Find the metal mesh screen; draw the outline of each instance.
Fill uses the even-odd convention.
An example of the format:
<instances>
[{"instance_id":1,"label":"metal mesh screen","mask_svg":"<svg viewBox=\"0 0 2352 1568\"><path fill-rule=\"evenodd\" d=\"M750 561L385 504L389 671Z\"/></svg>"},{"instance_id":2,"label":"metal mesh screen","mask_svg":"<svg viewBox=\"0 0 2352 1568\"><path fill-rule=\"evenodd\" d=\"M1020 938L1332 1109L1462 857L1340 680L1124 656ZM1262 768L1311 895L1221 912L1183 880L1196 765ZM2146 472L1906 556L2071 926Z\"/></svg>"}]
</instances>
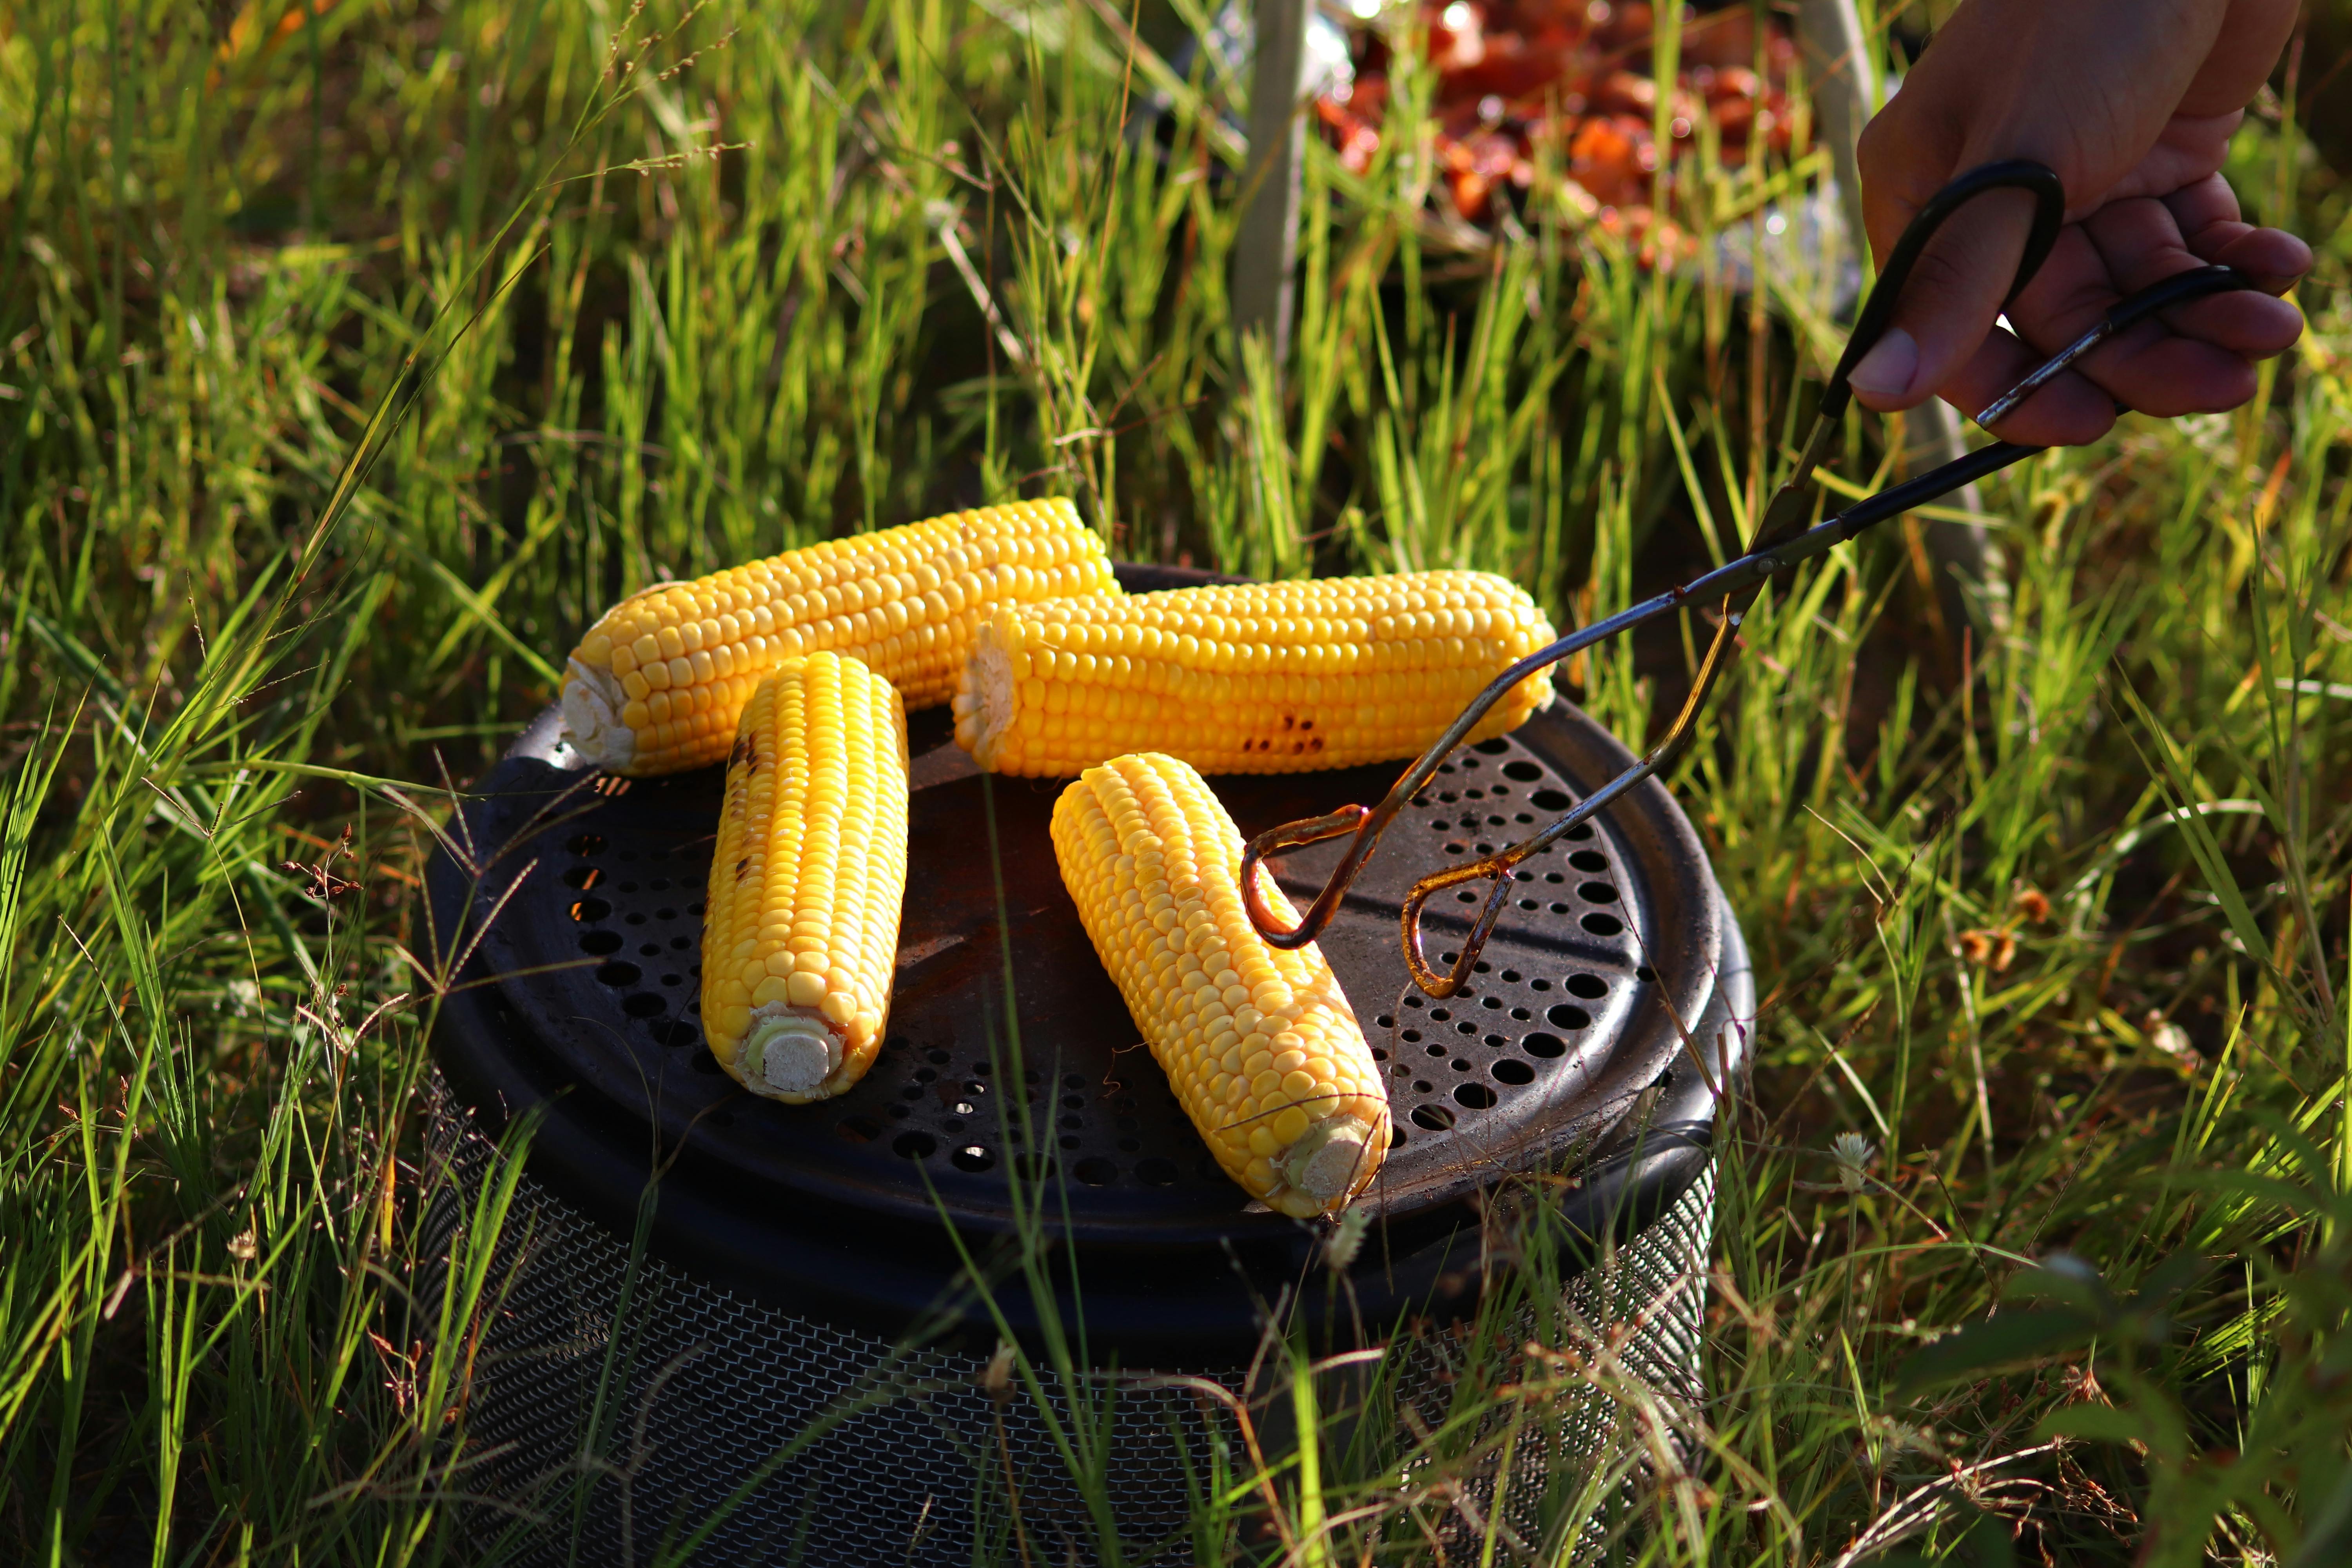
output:
<instances>
[{"instance_id":1,"label":"metal mesh screen","mask_svg":"<svg viewBox=\"0 0 2352 1568\"><path fill-rule=\"evenodd\" d=\"M982 1359L926 1352L890 1362L890 1342L762 1307L648 1258L631 1279L627 1247L526 1175L498 1240L468 1407L469 1488L493 1501L477 1510L477 1539L508 1537L520 1563L637 1564L695 1528L804 1428L847 1401L866 1401L772 1472L697 1553L696 1563L851 1568L1020 1560L1007 1499L1014 1495L1032 1562L1091 1563L1092 1523L1045 1421L1020 1392L1001 1404L982 1388ZM1665 1403L1696 1399L1712 1179L1696 1184L1669 1213L1570 1287L1561 1322L1614 1343L1625 1368ZM1111 1496L1120 1536L1134 1547L1168 1546L1156 1562L1192 1562L1186 1529L1206 1446L1225 1425L1196 1394L1121 1388L1113 1405ZM1502 1513L1512 1531L1536 1540L1573 1468L1612 1442L1616 1402L1596 1394L1571 1405L1554 1439L1519 1443ZM436 1094L430 1144L438 1170L427 1215L429 1256L446 1256L499 1154L461 1109ZM1421 1336L1398 1371L1398 1394L1426 1420L1442 1424L1454 1383L1444 1336ZM1439 1522L1444 1537L1463 1542L1493 1483L1472 1466L1465 1499ZM1208 1373L1227 1388L1239 1388L1240 1373ZM1083 1401L1099 1410L1105 1387Z\"/></svg>"},{"instance_id":2,"label":"metal mesh screen","mask_svg":"<svg viewBox=\"0 0 2352 1568\"><path fill-rule=\"evenodd\" d=\"M1444 1461L1460 1487L1460 1500L1435 1510L1433 1531L1446 1547L1476 1561L1489 1530L1502 1547L1496 1560L1557 1562L1567 1537L1575 1537L1574 1561L1592 1560L1640 1506L1657 1457L1682 1467L1694 1457L1687 1435L1704 1395L1701 1356L1714 1213L1714 1171L1711 1163L1677 1202L1627 1245L1611 1248L1600 1265L1570 1279L1554 1313L1525 1308L1512 1327L1512 1349L1536 1342L1561 1356L1553 1365L1521 1368L1567 1381L1567 1390L1538 1420L1523 1417L1517 1432L1509 1431L1512 1407L1494 1403L1448 1447L1464 1458L1408 1467L1407 1481ZM1415 1340L1399 1373L1398 1398L1432 1431L1444 1427L1470 1352L1461 1336L1426 1335ZM1496 1510L1497 1473L1508 1469Z\"/></svg>"}]
</instances>

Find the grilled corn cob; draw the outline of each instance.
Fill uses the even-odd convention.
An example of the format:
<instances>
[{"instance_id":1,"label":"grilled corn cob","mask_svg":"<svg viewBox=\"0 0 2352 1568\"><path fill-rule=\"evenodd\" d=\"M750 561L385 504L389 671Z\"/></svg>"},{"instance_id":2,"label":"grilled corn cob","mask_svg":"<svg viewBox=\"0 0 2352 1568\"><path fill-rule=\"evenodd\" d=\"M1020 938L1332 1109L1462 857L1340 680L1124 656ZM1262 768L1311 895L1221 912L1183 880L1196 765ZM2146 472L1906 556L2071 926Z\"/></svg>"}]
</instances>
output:
<instances>
[{"instance_id":1,"label":"grilled corn cob","mask_svg":"<svg viewBox=\"0 0 2352 1568\"><path fill-rule=\"evenodd\" d=\"M755 1092L796 1104L828 1098L856 1084L872 1063L887 1019L906 875L908 786L904 706L891 685L859 661L824 651L787 660L757 685L744 709L732 753L706 903L701 1013L711 1050L727 1071Z\"/></svg>"},{"instance_id":2,"label":"grilled corn cob","mask_svg":"<svg viewBox=\"0 0 2352 1568\"><path fill-rule=\"evenodd\" d=\"M988 508L814 545L689 582L656 585L621 602L592 626L570 658L561 695L571 742L588 761L615 773L662 774L713 763L727 755L744 703L760 679L787 657L825 649L858 658L893 682L912 709L950 698L978 624L992 605L1007 602L1118 593L1103 543L1066 500Z\"/></svg>"},{"instance_id":3,"label":"grilled corn cob","mask_svg":"<svg viewBox=\"0 0 2352 1568\"><path fill-rule=\"evenodd\" d=\"M999 605L981 626L955 699L956 737L985 770L1021 775L1067 775L1125 752L1155 749L1212 773L1285 773L1412 756L1436 738L1483 686L1517 659L1553 640L1553 630L1528 595L1504 578L1477 572L1433 573L1181 589L1132 596ZM1509 731L1552 698L1549 670L1524 679L1472 734L1478 741Z\"/></svg>"},{"instance_id":4,"label":"grilled corn cob","mask_svg":"<svg viewBox=\"0 0 2352 1568\"><path fill-rule=\"evenodd\" d=\"M1123 755L1085 772L1057 799L1051 829L1060 871L1095 946L1191 1118L1222 1167L1248 1192L1279 1212L1304 1218L1340 1207L1373 1178L1388 1148L1391 1123L1383 1082L1348 1001L1316 945L1287 952L1269 947L1251 927L1239 890L1242 841L1233 822L1193 767L1163 754ZM1296 912L1267 878L1265 901L1288 921Z\"/></svg>"}]
</instances>

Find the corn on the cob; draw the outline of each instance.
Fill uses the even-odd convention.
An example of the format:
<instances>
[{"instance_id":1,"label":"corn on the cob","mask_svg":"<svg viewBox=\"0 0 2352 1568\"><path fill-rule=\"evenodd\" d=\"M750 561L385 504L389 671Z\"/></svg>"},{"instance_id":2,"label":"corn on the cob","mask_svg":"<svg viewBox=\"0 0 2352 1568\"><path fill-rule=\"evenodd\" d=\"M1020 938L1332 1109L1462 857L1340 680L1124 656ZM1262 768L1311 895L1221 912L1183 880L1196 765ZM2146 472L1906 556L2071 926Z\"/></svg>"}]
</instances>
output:
<instances>
[{"instance_id":1,"label":"corn on the cob","mask_svg":"<svg viewBox=\"0 0 2352 1568\"><path fill-rule=\"evenodd\" d=\"M958 740L986 770L1023 775L1068 775L1122 752L1152 750L1171 753L1211 773L1288 772L1412 757L1434 740L1487 681L1555 636L1529 597L1504 578L1473 571L1433 573L1184 589L1117 598L999 605L982 626L954 701ZM1472 735L1480 741L1511 730L1552 698L1548 669L1522 680Z\"/></svg>"},{"instance_id":2,"label":"corn on the cob","mask_svg":"<svg viewBox=\"0 0 2352 1568\"><path fill-rule=\"evenodd\" d=\"M908 788L905 710L891 684L856 660L824 652L787 660L756 687L744 709L732 753L706 903L701 1013L710 1048L726 1070L753 1091L796 1104L831 1097L856 1083L872 1062L887 1020L906 876Z\"/></svg>"},{"instance_id":3,"label":"corn on the cob","mask_svg":"<svg viewBox=\"0 0 2352 1568\"><path fill-rule=\"evenodd\" d=\"M1220 1165L1252 1194L1279 1212L1304 1218L1339 1207L1373 1179L1389 1145L1390 1120L1384 1084L1348 1001L1315 944L1289 952L1270 948L1252 927L1239 892L1240 835L1195 769L1170 756L1148 753L1117 758L1086 772L1059 796L1051 821L1057 864L1097 952L1121 990L1147 1043ZM1267 877L1265 900L1288 921L1297 915Z\"/></svg>"},{"instance_id":4,"label":"corn on the cob","mask_svg":"<svg viewBox=\"0 0 2352 1568\"><path fill-rule=\"evenodd\" d=\"M811 546L696 580L651 587L613 607L589 630L570 659L562 685L562 710L572 744L586 760L611 772L643 776L716 763L727 754L742 706L758 681L786 658L825 649L858 658L898 686L910 709L935 704L951 696L977 626L992 605L1010 602L1118 593L1102 542L1066 500L988 508Z\"/></svg>"}]
</instances>

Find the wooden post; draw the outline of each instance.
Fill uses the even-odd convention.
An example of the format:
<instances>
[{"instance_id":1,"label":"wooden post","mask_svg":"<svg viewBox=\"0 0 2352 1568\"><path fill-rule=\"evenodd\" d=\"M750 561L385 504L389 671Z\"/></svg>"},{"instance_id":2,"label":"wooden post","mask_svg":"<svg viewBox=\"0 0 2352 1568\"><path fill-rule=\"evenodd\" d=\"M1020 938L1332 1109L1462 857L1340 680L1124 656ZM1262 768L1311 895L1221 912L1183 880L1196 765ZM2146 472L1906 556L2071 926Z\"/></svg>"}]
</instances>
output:
<instances>
[{"instance_id":1,"label":"wooden post","mask_svg":"<svg viewBox=\"0 0 2352 1568\"><path fill-rule=\"evenodd\" d=\"M1798 30L1822 139L1831 149L1846 229L1858 255L1867 252L1856 149L1859 133L1879 102L1878 82L1853 0L1801 0ZM1924 538L1948 637L1957 650L1972 600L1995 632L2007 630L2007 583L2000 548L1982 523L1938 521L1926 523ZM1901 471L1906 477L1964 455L1958 415L1938 398L1904 415ZM1981 510L1973 484L1953 498L1964 510Z\"/></svg>"},{"instance_id":2,"label":"wooden post","mask_svg":"<svg viewBox=\"0 0 2352 1568\"><path fill-rule=\"evenodd\" d=\"M1307 23L1313 0L1255 0L1255 56L1248 118L1248 162L1244 188L1246 202L1233 254L1232 303L1236 334L1262 333L1277 374L1286 362L1293 322L1295 267L1306 128L1298 110Z\"/></svg>"}]
</instances>

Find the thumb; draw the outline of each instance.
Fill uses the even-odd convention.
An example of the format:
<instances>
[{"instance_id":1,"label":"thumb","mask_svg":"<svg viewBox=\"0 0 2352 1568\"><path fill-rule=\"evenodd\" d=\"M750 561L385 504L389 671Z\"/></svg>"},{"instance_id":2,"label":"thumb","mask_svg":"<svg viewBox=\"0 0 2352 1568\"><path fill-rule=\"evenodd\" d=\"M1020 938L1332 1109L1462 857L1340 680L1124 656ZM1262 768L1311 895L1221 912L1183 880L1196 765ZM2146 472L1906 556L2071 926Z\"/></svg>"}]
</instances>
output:
<instances>
[{"instance_id":1,"label":"thumb","mask_svg":"<svg viewBox=\"0 0 2352 1568\"><path fill-rule=\"evenodd\" d=\"M1891 412L1921 405L1959 373L1993 329L2011 291L2032 230L2035 208L2029 192L1998 188L1973 198L1935 234L1905 277L1883 278L1877 287L1901 287L1888 326L1851 370L1848 382L1858 401L1875 411Z\"/></svg>"}]
</instances>

